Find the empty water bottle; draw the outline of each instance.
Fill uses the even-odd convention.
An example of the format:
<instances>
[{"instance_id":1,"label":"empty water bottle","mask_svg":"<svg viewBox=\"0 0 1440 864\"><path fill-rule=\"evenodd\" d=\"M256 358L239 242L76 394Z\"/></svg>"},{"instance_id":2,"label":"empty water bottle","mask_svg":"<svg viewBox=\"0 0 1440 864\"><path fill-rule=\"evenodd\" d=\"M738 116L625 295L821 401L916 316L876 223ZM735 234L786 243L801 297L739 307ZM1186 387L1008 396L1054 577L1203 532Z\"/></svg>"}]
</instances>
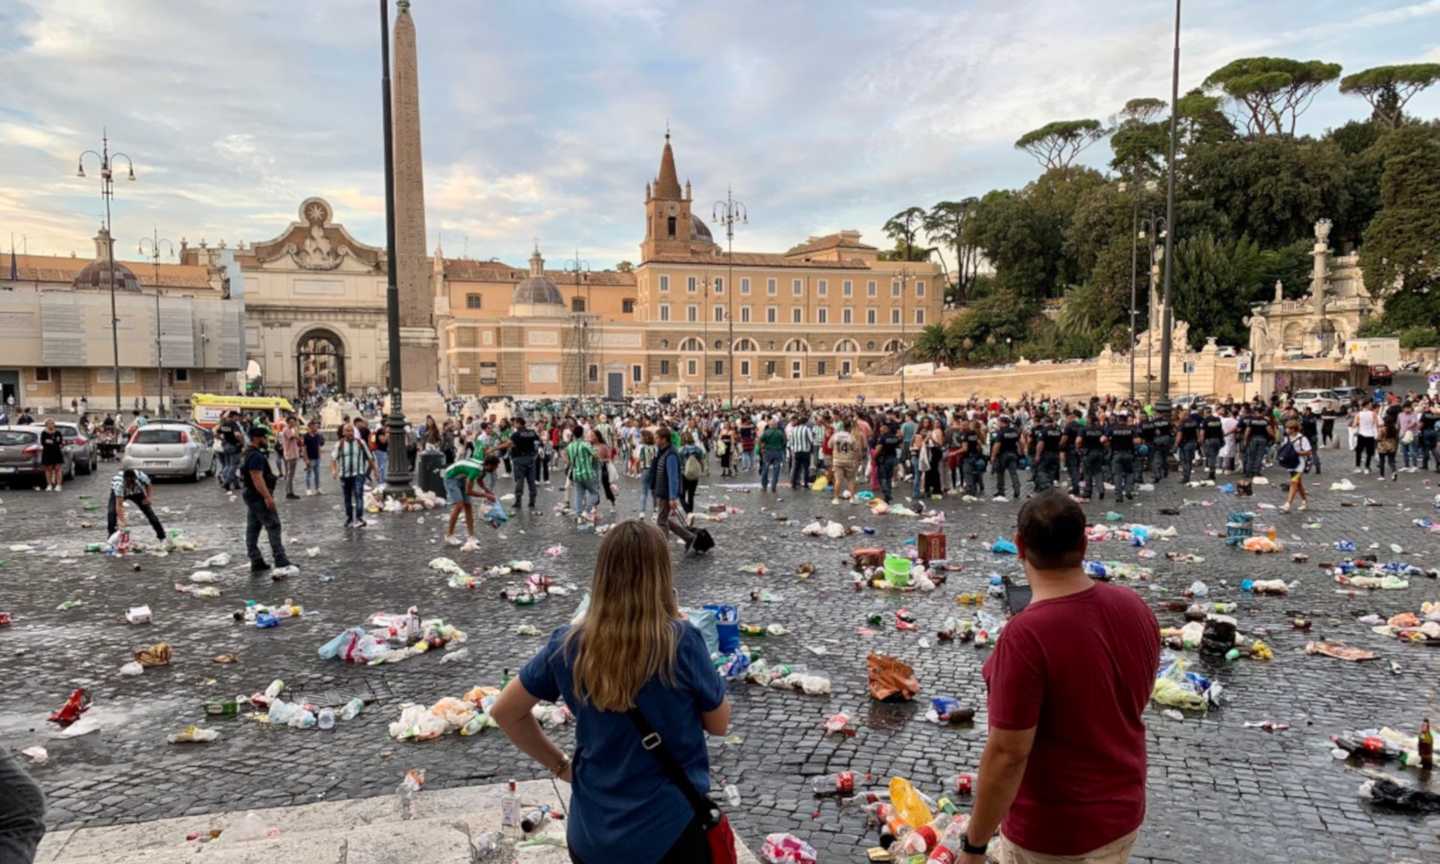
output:
<instances>
[{"instance_id":1,"label":"empty water bottle","mask_svg":"<svg viewBox=\"0 0 1440 864\"><path fill-rule=\"evenodd\" d=\"M336 719L334 711L331 708L327 707L320 710L317 720L319 729L325 731L333 730Z\"/></svg>"},{"instance_id":2,"label":"empty water bottle","mask_svg":"<svg viewBox=\"0 0 1440 864\"><path fill-rule=\"evenodd\" d=\"M834 774L812 778L812 789L817 796L836 795L851 795L855 788L856 776L854 772L847 771Z\"/></svg>"},{"instance_id":3,"label":"empty water bottle","mask_svg":"<svg viewBox=\"0 0 1440 864\"><path fill-rule=\"evenodd\" d=\"M415 818L418 793L423 785L425 776L423 769L410 769L406 774L397 788L397 802L399 815L402 820L410 820Z\"/></svg>"},{"instance_id":4,"label":"empty water bottle","mask_svg":"<svg viewBox=\"0 0 1440 864\"><path fill-rule=\"evenodd\" d=\"M354 697L343 707L340 715L340 719L346 721L352 720L362 712L364 708L364 701L359 697Z\"/></svg>"},{"instance_id":5,"label":"empty water bottle","mask_svg":"<svg viewBox=\"0 0 1440 864\"><path fill-rule=\"evenodd\" d=\"M512 778L508 783L507 790L501 799L501 817L502 827L510 829L519 829L521 814L521 806L517 788L517 782Z\"/></svg>"},{"instance_id":6,"label":"empty water bottle","mask_svg":"<svg viewBox=\"0 0 1440 864\"><path fill-rule=\"evenodd\" d=\"M549 814L550 809L549 805L540 805L525 813L521 818L520 825L522 831L526 834L531 834L543 827Z\"/></svg>"}]
</instances>

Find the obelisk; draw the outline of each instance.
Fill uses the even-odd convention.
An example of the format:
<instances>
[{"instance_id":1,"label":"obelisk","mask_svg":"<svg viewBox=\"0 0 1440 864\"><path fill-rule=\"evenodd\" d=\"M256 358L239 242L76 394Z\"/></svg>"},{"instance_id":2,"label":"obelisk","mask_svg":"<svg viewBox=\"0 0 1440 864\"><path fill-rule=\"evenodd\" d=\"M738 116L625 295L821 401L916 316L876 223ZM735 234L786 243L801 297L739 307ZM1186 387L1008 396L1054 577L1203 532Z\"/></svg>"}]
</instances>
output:
<instances>
[{"instance_id":1,"label":"obelisk","mask_svg":"<svg viewBox=\"0 0 1440 864\"><path fill-rule=\"evenodd\" d=\"M434 321L435 302L431 287L431 268L426 256L426 236L416 34L408 0L397 0L397 15L393 28L393 62L394 70L392 96L396 238L396 272L400 307L402 388L405 413L412 419L438 411L442 403L437 393L438 367L437 340Z\"/></svg>"}]
</instances>

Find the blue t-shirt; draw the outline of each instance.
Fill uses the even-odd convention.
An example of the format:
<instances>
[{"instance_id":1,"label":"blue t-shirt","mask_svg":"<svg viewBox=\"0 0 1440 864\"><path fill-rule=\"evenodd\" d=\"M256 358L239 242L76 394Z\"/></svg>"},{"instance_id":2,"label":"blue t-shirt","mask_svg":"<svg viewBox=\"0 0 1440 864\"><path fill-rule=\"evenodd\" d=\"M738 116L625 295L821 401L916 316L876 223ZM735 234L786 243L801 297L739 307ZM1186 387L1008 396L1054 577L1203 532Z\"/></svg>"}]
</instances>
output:
<instances>
[{"instance_id":1,"label":"blue t-shirt","mask_svg":"<svg viewBox=\"0 0 1440 864\"><path fill-rule=\"evenodd\" d=\"M567 830L568 845L580 859L589 862L625 861L629 864L656 864L673 845L696 815L679 788L665 776L656 756L642 747L640 735L625 713L598 710L576 698L572 680L572 657L563 648L568 626L553 632L548 644L520 670L520 682L531 695L549 703L563 699L576 716L576 751L573 758L573 792ZM708 753L699 714L719 708L726 694L725 683L713 667L701 633L686 622L676 621L679 632L673 688L654 678L644 685L636 698L637 705L701 794L709 791Z\"/></svg>"}]
</instances>

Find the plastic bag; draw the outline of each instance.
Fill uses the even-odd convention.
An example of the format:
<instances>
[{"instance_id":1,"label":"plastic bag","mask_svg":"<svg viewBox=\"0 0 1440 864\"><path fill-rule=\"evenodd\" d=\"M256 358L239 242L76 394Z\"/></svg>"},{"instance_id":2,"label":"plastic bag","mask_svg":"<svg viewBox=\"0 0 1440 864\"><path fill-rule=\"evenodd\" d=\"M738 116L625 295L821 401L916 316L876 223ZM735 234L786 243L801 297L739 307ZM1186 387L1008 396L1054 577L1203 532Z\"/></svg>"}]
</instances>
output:
<instances>
[{"instance_id":1,"label":"plastic bag","mask_svg":"<svg viewBox=\"0 0 1440 864\"><path fill-rule=\"evenodd\" d=\"M446 697L441 699L430 708L430 713L444 721L447 727L446 731L457 731L469 723L475 713L475 709L471 703L452 697Z\"/></svg>"},{"instance_id":2,"label":"plastic bag","mask_svg":"<svg viewBox=\"0 0 1440 864\"><path fill-rule=\"evenodd\" d=\"M1008 554L1013 555L1018 554L1018 549L1014 543L1009 539L1001 537L995 540L991 548L992 552L998 554Z\"/></svg>"},{"instance_id":3,"label":"plastic bag","mask_svg":"<svg viewBox=\"0 0 1440 864\"><path fill-rule=\"evenodd\" d=\"M934 816L923 799L908 780L898 776L892 778L889 784L890 799L895 811L903 822L913 827L928 825Z\"/></svg>"},{"instance_id":4,"label":"plastic bag","mask_svg":"<svg viewBox=\"0 0 1440 864\"><path fill-rule=\"evenodd\" d=\"M769 864L817 864L817 854L814 848L804 841L789 833L775 833L766 836L760 851L761 858Z\"/></svg>"},{"instance_id":5,"label":"plastic bag","mask_svg":"<svg viewBox=\"0 0 1440 864\"><path fill-rule=\"evenodd\" d=\"M1177 658L1170 663L1161 667L1152 690L1152 699L1161 705L1198 711L1206 711L1217 694L1210 694L1213 688L1209 680L1195 673L1186 672L1185 660Z\"/></svg>"},{"instance_id":6,"label":"plastic bag","mask_svg":"<svg viewBox=\"0 0 1440 864\"><path fill-rule=\"evenodd\" d=\"M822 474L816 478L811 487L812 491L821 492L826 490L829 484L828 477Z\"/></svg>"},{"instance_id":7,"label":"plastic bag","mask_svg":"<svg viewBox=\"0 0 1440 864\"><path fill-rule=\"evenodd\" d=\"M508 521L509 517L502 504L497 500L486 511L483 518L493 526L497 526Z\"/></svg>"},{"instance_id":8,"label":"plastic bag","mask_svg":"<svg viewBox=\"0 0 1440 864\"><path fill-rule=\"evenodd\" d=\"M914 698L921 687L911 667L895 658L880 654L870 653L867 659L869 693L872 698L883 702L908 701Z\"/></svg>"},{"instance_id":9,"label":"plastic bag","mask_svg":"<svg viewBox=\"0 0 1440 864\"><path fill-rule=\"evenodd\" d=\"M719 643L718 628L715 614L711 609L686 609L682 610L691 625L699 631L704 640L708 653L713 655L719 652Z\"/></svg>"}]
</instances>

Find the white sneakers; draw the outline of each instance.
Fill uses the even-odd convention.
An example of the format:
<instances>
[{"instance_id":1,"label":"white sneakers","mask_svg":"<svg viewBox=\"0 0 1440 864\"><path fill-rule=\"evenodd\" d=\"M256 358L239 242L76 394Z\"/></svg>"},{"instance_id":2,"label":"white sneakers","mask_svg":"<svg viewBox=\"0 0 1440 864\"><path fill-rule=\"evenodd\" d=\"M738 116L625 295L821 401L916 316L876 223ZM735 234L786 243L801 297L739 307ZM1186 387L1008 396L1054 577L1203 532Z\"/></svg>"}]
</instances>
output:
<instances>
[{"instance_id":1,"label":"white sneakers","mask_svg":"<svg viewBox=\"0 0 1440 864\"><path fill-rule=\"evenodd\" d=\"M299 569L297 565L292 564L281 567L273 568L270 572L273 579L280 579L299 574Z\"/></svg>"},{"instance_id":2,"label":"white sneakers","mask_svg":"<svg viewBox=\"0 0 1440 864\"><path fill-rule=\"evenodd\" d=\"M453 534L447 534L445 538L445 544L452 546L460 546L463 542L459 537Z\"/></svg>"}]
</instances>

